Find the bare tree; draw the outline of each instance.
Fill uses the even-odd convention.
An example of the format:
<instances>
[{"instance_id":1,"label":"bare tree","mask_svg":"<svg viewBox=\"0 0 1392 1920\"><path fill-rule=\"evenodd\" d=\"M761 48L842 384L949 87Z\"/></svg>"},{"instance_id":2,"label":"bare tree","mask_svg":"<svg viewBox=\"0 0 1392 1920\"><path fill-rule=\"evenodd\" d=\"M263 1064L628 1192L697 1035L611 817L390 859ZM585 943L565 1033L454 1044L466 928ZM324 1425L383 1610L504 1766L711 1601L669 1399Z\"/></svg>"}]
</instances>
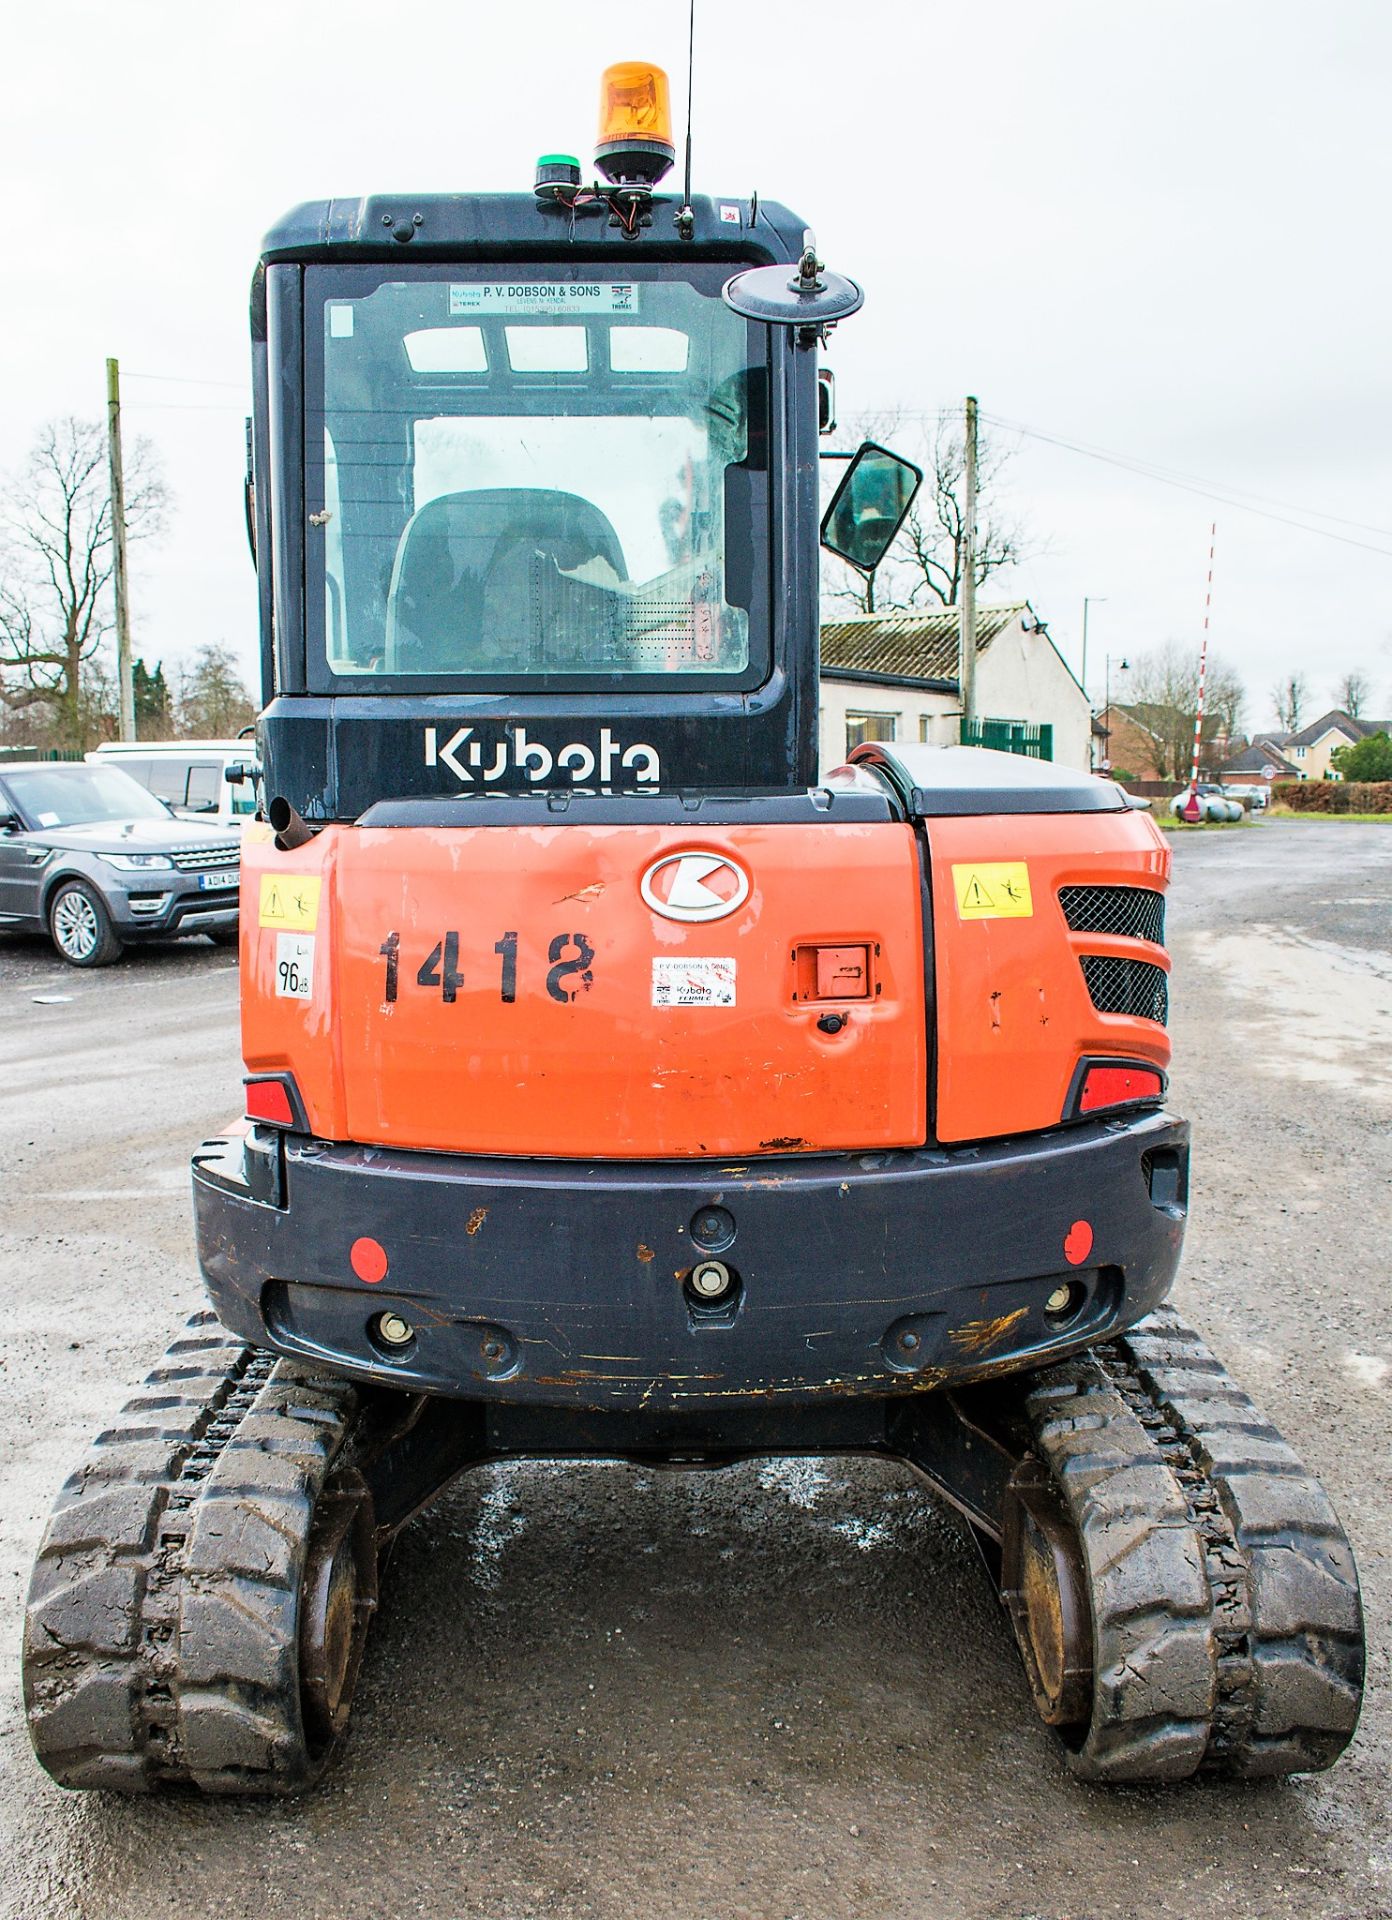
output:
<instances>
[{"instance_id":1,"label":"bare tree","mask_svg":"<svg viewBox=\"0 0 1392 1920\"><path fill-rule=\"evenodd\" d=\"M83 678L112 623L108 591L114 565L105 432L102 423L67 417L42 428L22 472L0 490L0 699L11 709L47 709L58 745L86 746L91 716L84 709ZM125 496L128 540L150 537L163 529L169 499L148 442L135 441L126 455Z\"/></svg>"},{"instance_id":2,"label":"bare tree","mask_svg":"<svg viewBox=\"0 0 1392 1920\"><path fill-rule=\"evenodd\" d=\"M97 655L83 662L79 683L77 710L78 732L83 747L118 737L119 698L115 673L104 657Z\"/></svg>"},{"instance_id":3,"label":"bare tree","mask_svg":"<svg viewBox=\"0 0 1392 1920\"><path fill-rule=\"evenodd\" d=\"M238 670L232 650L220 642L206 644L198 650L192 665L181 673L178 701L178 729L180 736L205 739L232 738L256 719L256 708Z\"/></svg>"},{"instance_id":4,"label":"bare tree","mask_svg":"<svg viewBox=\"0 0 1392 1920\"><path fill-rule=\"evenodd\" d=\"M1352 670L1344 675L1338 686L1335 704L1352 718L1360 718L1371 692L1371 686L1367 675L1360 670Z\"/></svg>"},{"instance_id":5,"label":"bare tree","mask_svg":"<svg viewBox=\"0 0 1392 1920\"><path fill-rule=\"evenodd\" d=\"M823 584L829 598L868 612L957 605L961 589L965 546L965 453L963 428L955 419L941 419L932 433L904 431L903 415L893 412L860 415L851 425L857 442L867 438L904 452L924 467L924 479L900 534L881 566L868 578L832 561ZM1028 551L1023 526L1000 507L1001 477L1013 454L983 433L978 442L977 538L974 570L978 588L994 575L1024 559Z\"/></svg>"},{"instance_id":6,"label":"bare tree","mask_svg":"<svg viewBox=\"0 0 1392 1920\"><path fill-rule=\"evenodd\" d=\"M933 438L924 482L906 519L895 553L914 581L908 599L914 605L927 601L950 607L959 603L965 559L965 439L960 425L942 421ZM984 433L978 441L975 576L977 587L1026 556L1022 523L1004 514L999 505L1000 478L1012 455Z\"/></svg>"},{"instance_id":7,"label":"bare tree","mask_svg":"<svg viewBox=\"0 0 1392 1920\"><path fill-rule=\"evenodd\" d=\"M1161 778L1181 779L1189 775L1198 703L1199 658L1197 651L1172 641L1133 660L1127 709L1154 735L1157 772ZM1207 672L1201 758L1210 765L1219 757L1224 745L1240 736L1246 697L1242 679L1220 657L1210 654Z\"/></svg>"},{"instance_id":8,"label":"bare tree","mask_svg":"<svg viewBox=\"0 0 1392 1920\"><path fill-rule=\"evenodd\" d=\"M1302 723L1302 715L1308 695L1308 685L1304 675L1294 672L1274 687L1271 696L1279 724L1284 731L1292 733L1299 731Z\"/></svg>"},{"instance_id":9,"label":"bare tree","mask_svg":"<svg viewBox=\"0 0 1392 1920\"><path fill-rule=\"evenodd\" d=\"M1246 688L1237 671L1217 656L1210 655L1205 690L1205 725L1204 740L1206 747L1211 737L1215 746L1236 741L1243 737L1246 702Z\"/></svg>"}]
</instances>

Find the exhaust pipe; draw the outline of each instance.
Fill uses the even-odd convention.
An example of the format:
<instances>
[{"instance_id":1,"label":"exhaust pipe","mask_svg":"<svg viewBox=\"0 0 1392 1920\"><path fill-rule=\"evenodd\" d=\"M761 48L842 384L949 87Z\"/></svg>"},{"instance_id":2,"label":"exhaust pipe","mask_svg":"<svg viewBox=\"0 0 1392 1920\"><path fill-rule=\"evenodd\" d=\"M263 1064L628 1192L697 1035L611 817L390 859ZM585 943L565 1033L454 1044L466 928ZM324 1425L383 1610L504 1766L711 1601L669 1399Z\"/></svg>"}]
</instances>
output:
<instances>
[{"instance_id":1,"label":"exhaust pipe","mask_svg":"<svg viewBox=\"0 0 1392 1920\"><path fill-rule=\"evenodd\" d=\"M274 844L278 851L287 852L302 846L313 838L312 831L291 803L281 795L271 799L268 810L268 818L274 832Z\"/></svg>"}]
</instances>

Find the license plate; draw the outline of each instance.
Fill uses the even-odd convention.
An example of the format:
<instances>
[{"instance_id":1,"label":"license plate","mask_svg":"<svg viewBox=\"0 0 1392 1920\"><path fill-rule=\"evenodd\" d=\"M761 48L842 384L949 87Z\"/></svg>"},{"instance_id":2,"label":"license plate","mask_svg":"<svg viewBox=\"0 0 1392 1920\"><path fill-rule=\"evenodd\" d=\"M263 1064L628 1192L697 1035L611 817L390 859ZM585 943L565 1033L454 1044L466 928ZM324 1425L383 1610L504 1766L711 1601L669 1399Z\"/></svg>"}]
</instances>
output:
<instances>
[{"instance_id":1,"label":"license plate","mask_svg":"<svg viewBox=\"0 0 1392 1920\"><path fill-rule=\"evenodd\" d=\"M197 875L199 890L212 890L225 889L237 884L236 870L212 873L206 872Z\"/></svg>"}]
</instances>

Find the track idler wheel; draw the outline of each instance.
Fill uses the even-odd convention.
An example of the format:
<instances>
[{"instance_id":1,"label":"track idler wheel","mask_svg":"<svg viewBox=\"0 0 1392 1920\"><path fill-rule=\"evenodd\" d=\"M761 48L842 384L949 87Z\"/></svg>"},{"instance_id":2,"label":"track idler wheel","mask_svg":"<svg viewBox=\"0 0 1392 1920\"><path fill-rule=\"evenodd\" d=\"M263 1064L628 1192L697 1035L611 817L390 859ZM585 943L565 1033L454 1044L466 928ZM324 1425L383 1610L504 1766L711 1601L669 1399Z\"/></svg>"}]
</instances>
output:
<instances>
[{"instance_id":1,"label":"track idler wheel","mask_svg":"<svg viewBox=\"0 0 1392 1920\"><path fill-rule=\"evenodd\" d=\"M1045 1723L1057 1729L1085 1724L1090 1711L1093 1677L1090 1611L1078 1537L1041 1461L1031 1458L1021 1462L1008 1483L1001 1549L1001 1596L1010 1615L1036 1706Z\"/></svg>"},{"instance_id":2,"label":"track idler wheel","mask_svg":"<svg viewBox=\"0 0 1392 1920\"><path fill-rule=\"evenodd\" d=\"M371 1494L360 1475L349 1472L328 1488L317 1502L300 1595L299 1657L301 1701L307 1737L312 1750L327 1752L346 1730L370 1622L377 1605L377 1554Z\"/></svg>"}]
</instances>

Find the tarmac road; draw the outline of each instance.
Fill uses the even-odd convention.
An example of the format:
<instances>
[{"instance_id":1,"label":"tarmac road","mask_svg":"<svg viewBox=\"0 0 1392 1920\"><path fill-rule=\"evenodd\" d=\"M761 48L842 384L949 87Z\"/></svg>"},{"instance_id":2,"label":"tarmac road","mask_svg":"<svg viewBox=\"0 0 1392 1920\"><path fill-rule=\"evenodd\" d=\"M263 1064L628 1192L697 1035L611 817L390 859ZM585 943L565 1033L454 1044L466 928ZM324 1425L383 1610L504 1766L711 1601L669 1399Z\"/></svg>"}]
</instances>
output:
<instances>
[{"instance_id":1,"label":"tarmac road","mask_svg":"<svg viewBox=\"0 0 1392 1920\"><path fill-rule=\"evenodd\" d=\"M125 1802L62 1793L38 1772L24 1736L15 1653L27 1570L52 1496L84 1445L198 1302L185 1171L190 1146L237 1104L236 975L226 954L192 941L87 977L58 967L39 943L0 936L0 1472L0 1914L25 1920L437 1916L855 1920L1392 1914L1388 1675L1389 1395L1392 1390L1392 827L1263 823L1178 840L1172 914L1177 1106L1196 1122L1196 1180L1179 1304L1327 1482L1358 1550L1373 1641L1369 1700L1355 1748L1330 1776L1270 1786L1098 1791L1073 1783L1030 1705L1006 1628L958 1524L905 1474L878 1464L778 1463L707 1475L525 1465L468 1478L408 1533L390 1567L348 1751L320 1790L292 1803Z\"/></svg>"}]
</instances>

